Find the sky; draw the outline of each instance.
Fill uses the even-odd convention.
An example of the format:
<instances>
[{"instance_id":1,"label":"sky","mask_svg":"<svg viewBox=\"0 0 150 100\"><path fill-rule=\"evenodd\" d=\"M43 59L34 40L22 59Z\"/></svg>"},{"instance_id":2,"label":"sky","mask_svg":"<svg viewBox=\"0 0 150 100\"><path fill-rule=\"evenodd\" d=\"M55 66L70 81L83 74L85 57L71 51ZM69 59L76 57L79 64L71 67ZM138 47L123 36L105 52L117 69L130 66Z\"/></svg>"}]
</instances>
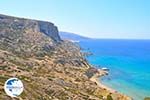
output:
<instances>
[{"instance_id":1,"label":"sky","mask_svg":"<svg viewBox=\"0 0 150 100\"><path fill-rule=\"evenodd\" d=\"M59 31L71 32L74 33L94 38L114 38L137 39L150 39L150 0L0 0L0 14L29 18L34 19L43 20L52 22L57 26L58 26Z\"/></svg>"}]
</instances>

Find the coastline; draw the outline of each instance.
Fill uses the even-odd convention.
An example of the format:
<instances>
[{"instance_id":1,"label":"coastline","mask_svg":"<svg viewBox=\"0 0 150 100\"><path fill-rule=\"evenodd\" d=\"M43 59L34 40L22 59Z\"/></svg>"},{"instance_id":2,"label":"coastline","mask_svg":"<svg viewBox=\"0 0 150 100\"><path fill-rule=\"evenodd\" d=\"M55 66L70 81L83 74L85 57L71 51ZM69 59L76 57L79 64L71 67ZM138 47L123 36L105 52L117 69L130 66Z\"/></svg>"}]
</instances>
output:
<instances>
[{"instance_id":1,"label":"coastline","mask_svg":"<svg viewBox=\"0 0 150 100\"><path fill-rule=\"evenodd\" d=\"M94 82L98 85L98 86L111 92L112 93L117 93L117 91L103 84L99 81L99 77L101 77L107 74L108 74L108 72L103 70L99 70L98 73L97 73L92 77L89 79Z\"/></svg>"},{"instance_id":2,"label":"coastline","mask_svg":"<svg viewBox=\"0 0 150 100\"><path fill-rule=\"evenodd\" d=\"M99 81L99 78L108 74L108 71L102 69L98 69L98 72L93 75L90 79L91 81L96 83L100 88L105 89L111 93L109 94L117 94L121 96L119 97L123 98L120 100L133 100L131 97L127 96L124 94L119 93L119 92L114 89L111 88L103 84Z\"/></svg>"}]
</instances>

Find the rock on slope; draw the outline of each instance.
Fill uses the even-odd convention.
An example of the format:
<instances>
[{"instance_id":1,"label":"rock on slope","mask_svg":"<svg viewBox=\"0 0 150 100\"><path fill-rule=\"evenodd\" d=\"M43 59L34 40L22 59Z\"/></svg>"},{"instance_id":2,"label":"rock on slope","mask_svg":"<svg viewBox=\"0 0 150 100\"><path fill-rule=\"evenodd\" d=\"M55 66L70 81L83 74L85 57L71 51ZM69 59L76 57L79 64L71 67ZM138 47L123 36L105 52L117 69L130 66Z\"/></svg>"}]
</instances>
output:
<instances>
[{"instance_id":1,"label":"rock on slope","mask_svg":"<svg viewBox=\"0 0 150 100\"><path fill-rule=\"evenodd\" d=\"M57 27L53 24L48 22L26 19L13 17L2 15L0 15L0 100L12 100L9 96L6 95L3 89L4 83L8 78L13 77L17 77L23 81L24 85L24 91L18 98L14 98L13 100L105 100L110 93L110 92L97 86L97 84L89 80L85 73L89 70L90 66L87 62L83 55L80 51L80 47L70 42L66 41L62 41L59 37ZM115 99L116 100L128 100L127 97L118 93L114 93L110 95Z\"/></svg>"}]
</instances>

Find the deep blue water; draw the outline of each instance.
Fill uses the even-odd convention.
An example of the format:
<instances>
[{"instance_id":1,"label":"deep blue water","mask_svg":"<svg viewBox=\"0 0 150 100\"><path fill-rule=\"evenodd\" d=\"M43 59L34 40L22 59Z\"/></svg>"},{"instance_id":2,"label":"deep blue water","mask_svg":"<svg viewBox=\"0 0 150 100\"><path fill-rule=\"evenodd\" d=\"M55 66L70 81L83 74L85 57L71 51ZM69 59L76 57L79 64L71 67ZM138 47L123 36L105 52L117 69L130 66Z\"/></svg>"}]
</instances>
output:
<instances>
[{"instance_id":1,"label":"deep blue water","mask_svg":"<svg viewBox=\"0 0 150 100\"><path fill-rule=\"evenodd\" d=\"M104 40L96 40L80 41L80 46L86 50L88 50L94 54L88 58L88 60L91 64L98 65L109 68L111 70L110 71L109 75L102 78L99 80L104 84L120 92L130 96L134 98L134 100L142 100L145 98L143 97L149 96L150 98L150 40L106 40L102 39Z\"/></svg>"}]
</instances>

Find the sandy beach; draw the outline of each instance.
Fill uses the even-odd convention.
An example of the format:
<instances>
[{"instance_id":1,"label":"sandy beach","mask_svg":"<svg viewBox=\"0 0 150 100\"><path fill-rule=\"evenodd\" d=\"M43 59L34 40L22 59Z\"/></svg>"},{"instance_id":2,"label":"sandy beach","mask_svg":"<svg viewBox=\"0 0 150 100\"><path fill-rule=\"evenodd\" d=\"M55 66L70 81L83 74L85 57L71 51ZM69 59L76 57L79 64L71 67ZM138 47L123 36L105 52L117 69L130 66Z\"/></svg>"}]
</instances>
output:
<instances>
[{"instance_id":1,"label":"sandy beach","mask_svg":"<svg viewBox=\"0 0 150 100\"><path fill-rule=\"evenodd\" d=\"M113 94L117 94L120 95L121 100L132 100L132 98L123 94L121 94L117 91L109 87L108 87L100 82L99 79L99 78L108 74L108 71L102 69L98 69L98 73L97 73L93 76L90 78L90 80L96 83L99 87L107 90L111 93ZM120 100L120 99L119 98L119 100Z\"/></svg>"},{"instance_id":2,"label":"sandy beach","mask_svg":"<svg viewBox=\"0 0 150 100\"><path fill-rule=\"evenodd\" d=\"M90 79L91 81L96 82L98 86L107 90L111 92L112 93L117 93L117 91L104 85L99 81L99 77L103 76L109 73L107 72L109 71L105 71L101 69L99 69L97 74L96 74L92 77Z\"/></svg>"}]
</instances>

